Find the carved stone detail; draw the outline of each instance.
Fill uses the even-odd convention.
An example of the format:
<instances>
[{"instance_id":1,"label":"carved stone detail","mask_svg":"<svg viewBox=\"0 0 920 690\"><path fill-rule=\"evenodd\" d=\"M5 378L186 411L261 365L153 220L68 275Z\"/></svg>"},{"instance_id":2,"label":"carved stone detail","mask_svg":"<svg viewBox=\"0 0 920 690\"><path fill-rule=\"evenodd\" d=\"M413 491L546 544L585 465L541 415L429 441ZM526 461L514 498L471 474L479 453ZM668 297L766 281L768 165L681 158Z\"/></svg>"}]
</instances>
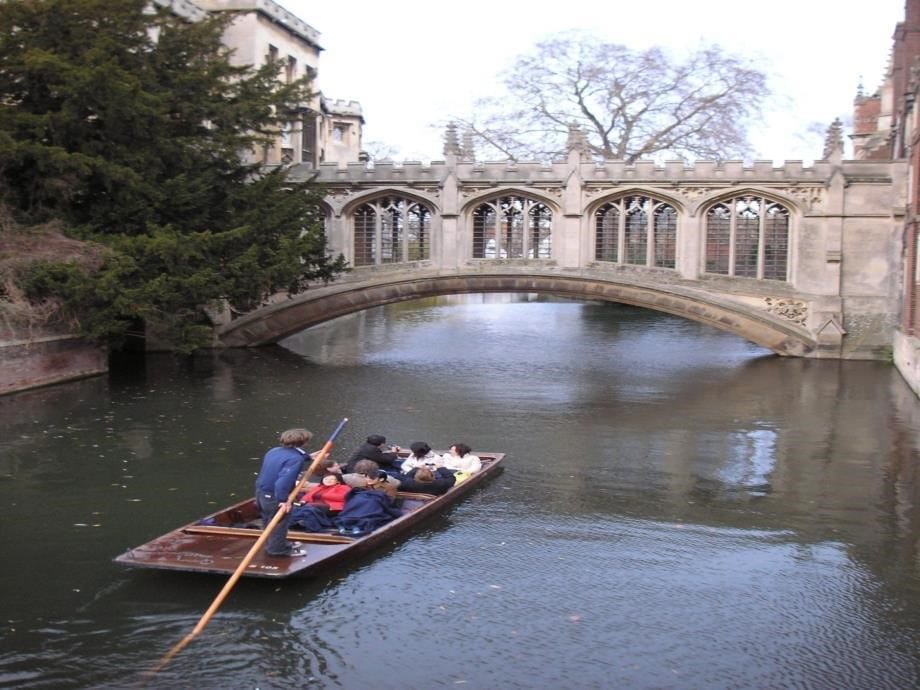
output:
<instances>
[{"instance_id":1,"label":"carved stone detail","mask_svg":"<svg viewBox=\"0 0 920 690\"><path fill-rule=\"evenodd\" d=\"M613 192L615 188L614 184L602 187L589 187L584 190L584 196L587 200L600 195Z\"/></svg>"},{"instance_id":2,"label":"carved stone detail","mask_svg":"<svg viewBox=\"0 0 920 690\"><path fill-rule=\"evenodd\" d=\"M584 191L584 198L589 199L605 194L610 194L622 190L625 185L621 182L612 182L601 186L591 185L586 187ZM677 194L691 201L698 199L709 194L718 188L712 187L691 187L682 185L676 188Z\"/></svg>"},{"instance_id":3,"label":"carved stone detail","mask_svg":"<svg viewBox=\"0 0 920 690\"><path fill-rule=\"evenodd\" d=\"M492 185L487 186L473 187L464 187L459 192L459 196L463 199L468 199L472 197L477 196L485 192L494 190L496 186Z\"/></svg>"},{"instance_id":4,"label":"carved stone detail","mask_svg":"<svg viewBox=\"0 0 920 690\"><path fill-rule=\"evenodd\" d=\"M406 185L407 189L428 194L434 197L440 196L441 190L437 185L425 185L409 184Z\"/></svg>"},{"instance_id":5,"label":"carved stone detail","mask_svg":"<svg viewBox=\"0 0 920 690\"><path fill-rule=\"evenodd\" d=\"M464 200L480 195L487 192L495 192L498 196L516 195L520 195L517 189L497 191L496 185L488 185L490 186L465 187L459 191L460 198ZM549 187L544 187L529 185L533 191L561 200L563 193L563 189L557 186Z\"/></svg>"},{"instance_id":6,"label":"carved stone detail","mask_svg":"<svg viewBox=\"0 0 920 690\"><path fill-rule=\"evenodd\" d=\"M798 325L804 326L808 315L808 305L803 301L785 298L780 298L764 297L767 312L787 319Z\"/></svg>"},{"instance_id":7,"label":"carved stone detail","mask_svg":"<svg viewBox=\"0 0 920 690\"><path fill-rule=\"evenodd\" d=\"M777 191L795 199L807 205L809 208L818 203L822 202L825 196L826 192L825 188L820 186L792 186L778 189Z\"/></svg>"},{"instance_id":8,"label":"carved stone detail","mask_svg":"<svg viewBox=\"0 0 920 690\"><path fill-rule=\"evenodd\" d=\"M536 187L535 189L540 192L544 194L552 197L558 200L562 198L563 191L561 187L555 186L557 187Z\"/></svg>"},{"instance_id":9,"label":"carved stone detail","mask_svg":"<svg viewBox=\"0 0 920 690\"><path fill-rule=\"evenodd\" d=\"M689 200L694 201L713 192L717 188L711 187L697 187L681 186L677 189L677 193L681 196Z\"/></svg>"}]
</instances>

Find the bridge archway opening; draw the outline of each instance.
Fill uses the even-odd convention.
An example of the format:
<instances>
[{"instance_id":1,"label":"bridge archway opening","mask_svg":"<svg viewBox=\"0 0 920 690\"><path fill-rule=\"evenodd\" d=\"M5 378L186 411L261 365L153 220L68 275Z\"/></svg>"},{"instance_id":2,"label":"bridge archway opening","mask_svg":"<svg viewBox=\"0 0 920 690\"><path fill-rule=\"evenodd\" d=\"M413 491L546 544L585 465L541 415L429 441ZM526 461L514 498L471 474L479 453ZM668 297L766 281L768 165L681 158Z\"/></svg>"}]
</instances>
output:
<instances>
[{"instance_id":1,"label":"bridge archway opening","mask_svg":"<svg viewBox=\"0 0 920 690\"><path fill-rule=\"evenodd\" d=\"M783 356L804 356L816 348L816 343L797 329L768 314L665 289L568 277L494 274L475 274L463 276L441 276L372 284L335 285L305 293L294 299L275 304L247 315L222 328L217 335L220 345L231 347L257 346L275 343L306 328L349 314L379 306L423 298L457 294L494 293L534 293L587 301L601 301L625 304L679 316L732 333Z\"/></svg>"}]
</instances>

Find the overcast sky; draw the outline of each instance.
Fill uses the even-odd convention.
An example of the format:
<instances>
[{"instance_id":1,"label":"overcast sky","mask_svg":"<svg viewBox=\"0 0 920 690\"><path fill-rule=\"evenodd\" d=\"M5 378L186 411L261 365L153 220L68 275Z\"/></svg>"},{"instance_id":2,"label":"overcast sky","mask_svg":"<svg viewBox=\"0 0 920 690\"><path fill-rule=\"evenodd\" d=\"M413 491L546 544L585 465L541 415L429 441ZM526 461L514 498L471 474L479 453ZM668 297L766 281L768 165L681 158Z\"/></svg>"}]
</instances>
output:
<instances>
[{"instance_id":1,"label":"overcast sky","mask_svg":"<svg viewBox=\"0 0 920 690\"><path fill-rule=\"evenodd\" d=\"M604 39L636 48L660 46L679 52L710 42L759 61L760 68L769 75L778 103L773 111L764 113L766 123L751 135L758 157L776 161L820 158L823 140L803 137L809 123L820 122L823 130L836 117L851 118L853 99L861 80L869 94L880 85L889 59L893 29L903 19L905 0L880 0L855 6L836 0L696 0L561 0L549 3L544 0L353 0L349 3L276 0L321 33L320 89L329 97L360 101L366 118L364 142L382 142L397 151L396 159L428 161L442 159L443 129L431 125L468 112L475 98L495 92L499 74L517 55L530 51L538 40L569 29L585 29Z\"/></svg>"}]
</instances>

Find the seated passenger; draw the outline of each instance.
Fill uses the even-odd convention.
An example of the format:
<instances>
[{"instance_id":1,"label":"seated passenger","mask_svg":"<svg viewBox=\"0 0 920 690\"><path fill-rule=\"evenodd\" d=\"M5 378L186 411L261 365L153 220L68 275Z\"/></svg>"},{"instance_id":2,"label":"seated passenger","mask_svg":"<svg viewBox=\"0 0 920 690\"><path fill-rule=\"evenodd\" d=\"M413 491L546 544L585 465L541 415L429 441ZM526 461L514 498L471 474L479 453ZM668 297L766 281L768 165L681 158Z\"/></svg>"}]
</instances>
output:
<instances>
[{"instance_id":1,"label":"seated passenger","mask_svg":"<svg viewBox=\"0 0 920 690\"><path fill-rule=\"evenodd\" d=\"M364 488L368 482L368 477L372 476L374 477L378 476L380 469L377 463L371 460L364 459L357 462L352 473L347 473L342 475L343 482L351 487ZM386 480L381 487L390 497L395 497L396 493L400 486L400 480L388 474Z\"/></svg>"},{"instance_id":2,"label":"seated passenger","mask_svg":"<svg viewBox=\"0 0 920 690\"><path fill-rule=\"evenodd\" d=\"M334 474L329 474L323 478L322 482L312 487L300 497L298 502L292 507L289 526L307 531L320 531L334 527L330 517L343 509L346 497L352 488L341 482L338 476Z\"/></svg>"},{"instance_id":3,"label":"seated passenger","mask_svg":"<svg viewBox=\"0 0 920 690\"><path fill-rule=\"evenodd\" d=\"M325 458L320 464L313 475L309 478L311 483L319 483L327 476L334 475L340 478L343 472L342 466L336 461L330 458Z\"/></svg>"},{"instance_id":4,"label":"seated passenger","mask_svg":"<svg viewBox=\"0 0 920 690\"><path fill-rule=\"evenodd\" d=\"M373 434L367 437L366 442L357 449L345 465L344 473L354 473L356 464L363 459L373 460L382 468L386 470L398 471L400 463L399 450L399 446L391 446L389 452L381 449L387 440L383 435Z\"/></svg>"},{"instance_id":5,"label":"seated passenger","mask_svg":"<svg viewBox=\"0 0 920 690\"><path fill-rule=\"evenodd\" d=\"M433 470L444 465L440 456L432 452L430 445L425 442L414 442L410 445L411 453L402 463L401 468L402 473L406 474L410 471L419 467L426 466Z\"/></svg>"},{"instance_id":6,"label":"seated passenger","mask_svg":"<svg viewBox=\"0 0 920 690\"><path fill-rule=\"evenodd\" d=\"M442 455L442 460L444 467L459 472L470 474L477 472L481 469L482 465L479 457L472 454L470 446L464 443L455 443L450 448L449 452Z\"/></svg>"},{"instance_id":7,"label":"seated passenger","mask_svg":"<svg viewBox=\"0 0 920 690\"><path fill-rule=\"evenodd\" d=\"M388 480L387 474L379 469L376 474L366 476L366 484L364 488L356 487L351 489L345 503L344 510L333 520L341 533L362 534L370 532L400 516L402 512L395 504L384 488Z\"/></svg>"},{"instance_id":8,"label":"seated passenger","mask_svg":"<svg viewBox=\"0 0 920 690\"><path fill-rule=\"evenodd\" d=\"M424 466L411 471L402 481L400 487L401 491L439 495L446 493L456 482L454 473L446 468L438 468L434 471Z\"/></svg>"},{"instance_id":9,"label":"seated passenger","mask_svg":"<svg viewBox=\"0 0 920 690\"><path fill-rule=\"evenodd\" d=\"M323 477L321 483L317 484L304 493L300 499L302 503L324 506L331 512L337 512L343 510L345 499L351 487L345 484L337 474L329 474Z\"/></svg>"}]
</instances>

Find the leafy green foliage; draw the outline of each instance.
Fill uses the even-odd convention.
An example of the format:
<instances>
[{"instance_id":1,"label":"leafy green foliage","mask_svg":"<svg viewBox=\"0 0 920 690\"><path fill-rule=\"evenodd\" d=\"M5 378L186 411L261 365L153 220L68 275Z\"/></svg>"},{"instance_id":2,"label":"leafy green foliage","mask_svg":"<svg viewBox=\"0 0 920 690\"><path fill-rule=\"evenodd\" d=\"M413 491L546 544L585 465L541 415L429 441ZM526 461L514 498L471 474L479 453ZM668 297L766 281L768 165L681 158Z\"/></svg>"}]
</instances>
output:
<instances>
[{"instance_id":1,"label":"leafy green foliage","mask_svg":"<svg viewBox=\"0 0 920 690\"><path fill-rule=\"evenodd\" d=\"M243 162L242 153L260 149L310 96L306 81L280 82L277 63L250 69L233 65L221 38L227 20L218 16L191 23L165 12L149 13L145 0L7 0L0 3L0 199L25 226L60 218L69 235L111 249L102 267L94 271L70 263L56 269L44 262L24 274L28 295L61 295L78 315L87 335L115 343L140 321L184 352L207 344L211 331L206 309L225 299L240 311L251 308L279 290L302 291L312 280L329 280L345 268L344 261L327 256L317 189L309 183L291 183L284 170L264 171Z\"/></svg>"}]
</instances>

